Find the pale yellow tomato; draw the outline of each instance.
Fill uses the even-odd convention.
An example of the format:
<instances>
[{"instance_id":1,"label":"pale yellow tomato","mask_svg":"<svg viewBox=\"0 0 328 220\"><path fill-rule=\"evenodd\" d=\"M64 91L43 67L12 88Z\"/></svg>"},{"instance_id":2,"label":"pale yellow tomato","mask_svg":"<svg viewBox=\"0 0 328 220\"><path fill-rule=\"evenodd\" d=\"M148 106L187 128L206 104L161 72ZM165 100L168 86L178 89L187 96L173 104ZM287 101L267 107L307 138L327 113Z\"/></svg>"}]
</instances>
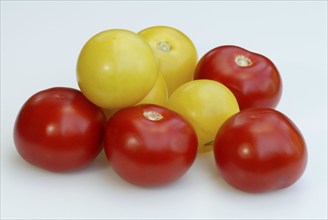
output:
<instances>
[{"instance_id":1,"label":"pale yellow tomato","mask_svg":"<svg viewBox=\"0 0 328 220\"><path fill-rule=\"evenodd\" d=\"M214 139L218 130L225 120L240 110L236 99L232 92L227 87L220 83L212 80L194 80L184 84L175 90L169 98L167 107L179 113L187 119L192 124L196 131L199 144L198 152L205 152L212 151Z\"/></svg>"},{"instance_id":2,"label":"pale yellow tomato","mask_svg":"<svg viewBox=\"0 0 328 220\"><path fill-rule=\"evenodd\" d=\"M160 72L158 75L157 82L156 80L155 84L151 90L138 104L155 104L159 105L164 106L167 104L168 98L168 91L165 79L164 78Z\"/></svg>"},{"instance_id":3,"label":"pale yellow tomato","mask_svg":"<svg viewBox=\"0 0 328 220\"><path fill-rule=\"evenodd\" d=\"M168 93L166 83L162 75L159 72L158 77L153 87L147 95L138 103L135 105L144 104L155 104L163 106L165 106L167 105L168 97ZM115 112L119 110L120 109L103 109L104 112L107 118L110 118Z\"/></svg>"},{"instance_id":4,"label":"pale yellow tomato","mask_svg":"<svg viewBox=\"0 0 328 220\"><path fill-rule=\"evenodd\" d=\"M153 87L158 76L158 66L156 58L152 49L146 41L139 35L127 30L117 29L113 29L98 33L86 42L79 55L77 65L77 78L78 84L83 94L93 103L103 108L110 109L122 108L133 105L141 101L149 92Z\"/></svg>"},{"instance_id":5,"label":"pale yellow tomato","mask_svg":"<svg viewBox=\"0 0 328 220\"><path fill-rule=\"evenodd\" d=\"M166 26L153 26L155 27L150 27L139 32L139 33L150 45L153 49L158 60L159 64L159 70L162 74L167 84L169 95L179 86L193 79L194 72L197 61L197 52L195 47L193 43L190 38L180 31L174 28Z\"/></svg>"}]
</instances>

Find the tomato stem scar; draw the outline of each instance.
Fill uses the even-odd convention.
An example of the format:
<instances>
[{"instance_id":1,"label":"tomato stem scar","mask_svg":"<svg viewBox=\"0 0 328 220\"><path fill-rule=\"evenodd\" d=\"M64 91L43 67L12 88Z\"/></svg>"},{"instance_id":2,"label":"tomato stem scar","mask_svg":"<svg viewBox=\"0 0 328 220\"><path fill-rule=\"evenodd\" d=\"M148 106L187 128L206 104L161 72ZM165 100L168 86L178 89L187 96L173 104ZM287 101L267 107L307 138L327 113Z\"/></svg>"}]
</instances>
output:
<instances>
[{"instance_id":1,"label":"tomato stem scar","mask_svg":"<svg viewBox=\"0 0 328 220\"><path fill-rule=\"evenodd\" d=\"M249 58L242 55L237 55L235 58L235 62L238 66L243 67L251 66L252 65L252 61Z\"/></svg>"},{"instance_id":2,"label":"tomato stem scar","mask_svg":"<svg viewBox=\"0 0 328 220\"><path fill-rule=\"evenodd\" d=\"M147 111L143 112L144 117L149 120L154 121L158 121L162 119L163 117L160 113L153 111Z\"/></svg>"},{"instance_id":3,"label":"tomato stem scar","mask_svg":"<svg viewBox=\"0 0 328 220\"><path fill-rule=\"evenodd\" d=\"M166 52L170 52L172 50L172 46L166 41L161 41L157 43L157 48L162 51L168 53Z\"/></svg>"}]
</instances>

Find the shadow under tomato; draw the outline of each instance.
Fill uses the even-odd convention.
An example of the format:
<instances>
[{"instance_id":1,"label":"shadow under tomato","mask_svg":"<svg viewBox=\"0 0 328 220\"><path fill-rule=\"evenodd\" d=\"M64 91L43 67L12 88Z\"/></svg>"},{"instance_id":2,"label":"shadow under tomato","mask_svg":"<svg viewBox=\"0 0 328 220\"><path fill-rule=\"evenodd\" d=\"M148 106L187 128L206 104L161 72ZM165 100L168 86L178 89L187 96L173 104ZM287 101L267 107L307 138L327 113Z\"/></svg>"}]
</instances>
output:
<instances>
[{"instance_id":1,"label":"shadow under tomato","mask_svg":"<svg viewBox=\"0 0 328 220\"><path fill-rule=\"evenodd\" d=\"M197 158L198 167L199 165L203 171L207 173L214 179L221 178L219 174L219 172L217 168L216 167L214 158L213 153L214 152L208 152L204 153L198 153Z\"/></svg>"},{"instance_id":2,"label":"shadow under tomato","mask_svg":"<svg viewBox=\"0 0 328 220\"><path fill-rule=\"evenodd\" d=\"M213 181L219 186L217 187L223 187L227 190L234 190L232 187L227 184L220 174L220 172L216 166L214 157L213 152L207 152L205 153L199 153L197 156L197 165L206 176L207 174L207 178L208 178Z\"/></svg>"},{"instance_id":3,"label":"shadow under tomato","mask_svg":"<svg viewBox=\"0 0 328 220\"><path fill-rule=\"evenodd\" d=\"M99 169L103 169L108 167L109 165L110 167L109 161L108 161L104 150L102 150L97 157L93 162L93 166L94 166Z\"/></svg>"}]
</instances>

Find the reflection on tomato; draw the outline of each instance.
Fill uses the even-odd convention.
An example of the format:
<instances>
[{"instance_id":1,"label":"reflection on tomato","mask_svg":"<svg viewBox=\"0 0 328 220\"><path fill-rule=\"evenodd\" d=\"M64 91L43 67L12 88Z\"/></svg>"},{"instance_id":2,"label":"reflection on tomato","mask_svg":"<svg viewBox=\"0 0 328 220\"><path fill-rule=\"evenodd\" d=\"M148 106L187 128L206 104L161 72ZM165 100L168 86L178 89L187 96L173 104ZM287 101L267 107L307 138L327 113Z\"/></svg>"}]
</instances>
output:
<instances>
[{"instance_id":1,"label":"reflection on tomato","mask_svg":"<svg viewBox=\"0 0 328 220\"><path fill-rule=\"evenodd\" d=\"M234 94L238 101L241 110L254 107L265 107L274 108L279 103L282 91L282 83L280 75L275 65L266 57L262 55L248 51L242 48L235 46L221 46L211 50L202 57L198 63L195 72L194 79L209 79L218 81L227 86Z\"/></svg>"},{"instance_id":2,"label":"reflection on tomato","mask_svg":"<svg viewBox=\"0 0 328 220\"><path fill-rule=\"evenodd\" d=\"M105 153L112 167L117 174L125 180L136 185L147 186L157 186L167 184L176 180L185 174L194 161L197 153L197 137L193 128L185 119L176 113L166 108L157 105L147 104L133 106L122 109L116 112L108 121L105 134Z\"/></svg>"},{"instance_id":3,"label":"reflection on tomato","mask_svg":"<svg viewBox=\"0 0 328 220\"><path fill-rule=\"evenodd\" d=\"M239 112L238 102L230 90L222 84L212 80L194 80L184 84L174 91L169 98L168 105L169 108L177 112L186 118L192 124L196 131L199 143L199 152L205 152L212 151L214 138L218 130L222 124L227 118L236 113Z\"/></svg>"},{"instance_id":4,"label":"reflection on tomato","mask_svg":"<svg viewBox=\"0 0 328 220\"><path fill-rule=\"evenodd\" d=\"M69 88L62 88L58 87L41 91L30 97L22 107L17 117L14 128L14 141L18 152L25 160L37 166L53 171L69 171L79 169L87 165L96 158L102 148L103 135L105 124L105 117L101 109L93 104L88 100L77 90Z\"/></svg>"},{"instance_id":5,"label":"reflection on tomato","mask_svg":"<svg viewBox=\"0 0 328 220\"><path fill-rule=\"evenodd\" d=\"M106 109L112 109L121 108L136 104L140 101L147 95L154 85L158 75L158 66L155 55L147 42L139 35L130 31L118 29L112 29L97 34L90 39L83 47L78 58L77 67L77 78L78 84L82 92L90 101L99 106Z\"/></svg>"},{"instance_id":6,"label":"reflection on tomato","mask_svg":"<svg viewBox=\"0 0 328 220\"><path fill-rule=\"evenodd\" d=\"M167 84L169 94L171 94L176 88L185 83L193 79L194 70L197 62L197 52L195 47L192 41L185 34L178 30L172 27L164 26L155 26L144 29L138 33L149 43L152 48L158 60L159 64L159 70L162 74Z\"/></svg>"},{"instance_id":7,"label":"reflection on tomato","mask_svg":"<svg viewBox=\"0 0 328 220\"><path fill-rule=\"evenodd\" d=\"M287 187L293 184L300 178L304 171L307 163L307 152L306 145L301 133L292 121L280 112L269 108L255 108L242 111L229 118L221 127L216 137L214 145L214 150L215 160L220 173L227 183L241 190L249 192L264 192Z\"/></svg>"}]
</instances>

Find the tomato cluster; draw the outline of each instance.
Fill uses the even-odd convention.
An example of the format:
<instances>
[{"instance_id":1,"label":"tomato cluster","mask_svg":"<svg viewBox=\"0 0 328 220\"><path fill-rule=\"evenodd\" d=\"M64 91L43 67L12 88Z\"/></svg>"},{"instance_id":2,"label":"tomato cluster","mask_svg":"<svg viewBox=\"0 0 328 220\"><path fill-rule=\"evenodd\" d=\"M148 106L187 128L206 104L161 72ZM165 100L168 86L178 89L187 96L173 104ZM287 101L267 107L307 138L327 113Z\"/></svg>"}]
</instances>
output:
<instances>
[{"instance_id":1,"label":"tomato cluster","mask_svg":"<svg viewBox=\"0 0 328 220\"><path fill-rule=\"evenodd\" d=\"M148 27L138 33L121 29L113 29L100 32L89 39L83 47L77 60L77 82L80 89L57 87L40 91L29 98L22 107L16 119L14 130L14 141L20 156L30 163L48 170L59 172L81 169L91 163L103 149L112 168L123 179L133 184L148 187L171 183L182 177L192 165L198 153L212 152L220 174L227 183L234 187L247 192L264 192L290 186L300 178L306 168L307 160L307 151L305 142L300 131L288 117L274 109L279 102L282 92L282 81L278 70L271 60L266 57L232 45L216 47L207 53L198 61L197 52L193 42L182 32L174 28L166 26Z\"/></svg>"}]
</instances>

